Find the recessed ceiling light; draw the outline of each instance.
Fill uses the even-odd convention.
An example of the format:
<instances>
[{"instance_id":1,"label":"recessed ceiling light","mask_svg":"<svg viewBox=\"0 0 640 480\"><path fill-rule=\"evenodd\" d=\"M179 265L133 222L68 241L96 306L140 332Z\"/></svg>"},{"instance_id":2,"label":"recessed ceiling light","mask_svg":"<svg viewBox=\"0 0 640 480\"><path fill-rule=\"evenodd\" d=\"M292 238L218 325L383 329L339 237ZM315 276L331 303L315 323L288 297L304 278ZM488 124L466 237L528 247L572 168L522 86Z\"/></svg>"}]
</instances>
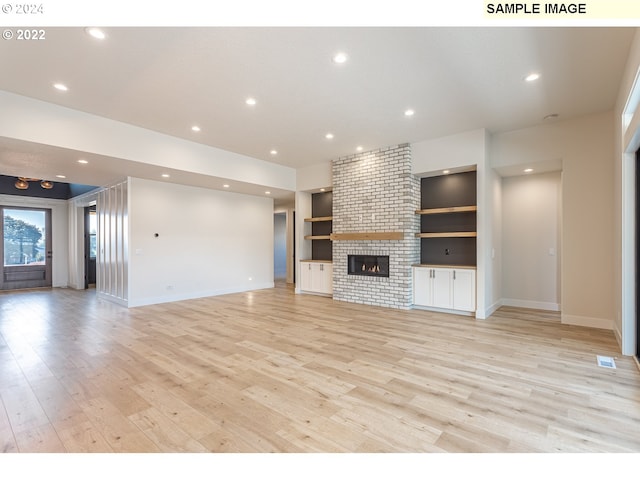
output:
<instances>
[{"instance_id":1,"label":"recessed ceiling light","mask_svg":"<svg viewBox=\"0 0 640 480\"><path fill-rule=\"evenodd\" d=\"M532 82L540 78L540 74L536 73L531 73L525 77L525 81L530 82Z\"/></svg>"},{"instance_id":2,"label":"recessed ceiling light","mask_svg":"<svg viewBox=\"0 0 640 480\"><path fill-rule=\"evenodd\" d=\"M334 135L331 133L327 133L325 136L326 139L330 139L329 140L334 138Z\"/></svg>"},{"instance_id":3,"label":"recessed ceiling light","mask_svg":"<svg viewBox=\"0 0 640 480\"><path fill-rule=\"evenodd\" d=\"M359 146L355 149L359 152L361 152L363 149L363 147L361 146Z\"/></svg>"},{"instance_id":4,"label":"recessed ceiling light","mask_svg":"<svg viewBox=\"0 0 640 480\"><path fill-rule=\"evenodd\" d=\"M340 53L335 54L332 59L334 63L338 64L342 64L346 62L348 58L346 54L342 52L338 52Z\"/></svg>"},{"instance_id":5,"label":"recessed ceiling light","mask_svg":"<svg viewBox=\"0 0 640 480\"><path fill-rule=\"evenodd\" d=\"M320 191L321 192L325 192L326 189L325 188L321 188Z\"/></svg>"},{"instance_id":6,"label":"recessed ceiling light","mask_svg":"<svg viewBox=\"0 0 640 480\"><path fill-rule=\"evenodd\" d=\"M270 195L272 193L269 191L265 191L266 196L267 195Z\"/></svg>"},{"instance_id":7,"label":"recessed ceiling light","mask_svg":"<svg viewBox=\"0 0 640 480\"><path fill-rule=\"evenodd\" d=\"M247 98L245 102L248 105L252 105L250 106L256 105L257 102L255 98L250 97L248 98Z\"/></svg>"},{"instance_id":8,"label":"recessed ceiling light","mask_svg":"<svg viewBox=\"0 0 640 480\"><path fill-rule=\"evenodd\" d=\"M67 177L64 175L56 175L56 179L57 178L63 179Z\"/></svg>"},{"instance_id":9,"label":"recessed ceiling light","mask_svg":"<svg viewBox=\"0 0 640 480\"><path fill-rule=\"evenodd\" d=\"M169 178L170 176L171 175L164 173L166 174L162 174L162 177L165 178Z\"/></svg>"},{"instance_id":10,"label":"recessed ceiling light","mask_svg":"<svg viewBox=\"0 0 640 480\"><path fill-rule=\"evenodd\" d=\"M228 188L231 186L227 184L225 184L224 183L223 188Z\"/></svg>"},{"instance_id":11,"label":"recessed ceiling light","mask_svg":"<svg viewBox=\"0 0 640 480\"><path fill-rule=\"evenodd\" d=\"M450 172L450 170L443 170L443 172L441 173L445 174L449 174Z\"/></svg>"},{"instance_id":12,"label":"recessed ceiling light","mask_svg":"<svg viewBox=\"0 0 640 480\"><path fill-rule=\"evenodd\" d=\"M529 173L533 172L533 169L532 168L528 168L524 170L525 173Z\"/></svg>"},{"instance_id":13,"label":"recessed ceiling light","mask_svg":"<svg viewBox=\"0 0 640 480\"><path fill-rule=\"evenodd\" d=\"M82 164L86 164L90 163L88 161L84 159L81 159L76 162Z\"/></svg>"},{"instance_id":14,"label":"recessed ceiling light","mask_svg":"<svg viewBox=\"0 0 640 480\"><path fill-rule=\"evenodd\" d=\"M52 86L55 88L60 91L68 91L68 87L65 85L61 83L56 83Z\"/></svg>"},{"instance_id":15,"label":"recessed ceiling light","mask_svg":"<svg viewBox=\"0 0 640 480\"><path fill-rule=\"evenodd\" d=\"M195 132L200 132L201 130L201 128L199 126L195 125L191 127L191 130Z\"/></svg>"},{"instance_id":16,"label":"recessed ceiling light","mask_svg":"<svg viewBox=\"0 0 640 480\"><path fill-rule=\"evenodd\" d=\"M277 155L278 151L277 153L277 150L274 149L270 151L270 154L273 155Z\"/></svg>"},{"instance_id":17,"label":"recessed ceiling light","mask_svg":"<svg viewBox=\"0 0 640 480\"><path fill-rule=\"evenodd\" d=\"M412 109L407 109L404 113L405 116L413 116L415 113L416 112Z\"/></svg>"},{"instance_id":18,"label":"recessed ceiling light","mask_svg":"<svg viewBox=\"0 0 640 480\"><path fill-rule=\"evenodd\" d=\"M100 29L95 27L85 28L86 33L88 34L94 38L101 40L105 39L106 37L105 33Z\"/></svg>"}]
</instances>

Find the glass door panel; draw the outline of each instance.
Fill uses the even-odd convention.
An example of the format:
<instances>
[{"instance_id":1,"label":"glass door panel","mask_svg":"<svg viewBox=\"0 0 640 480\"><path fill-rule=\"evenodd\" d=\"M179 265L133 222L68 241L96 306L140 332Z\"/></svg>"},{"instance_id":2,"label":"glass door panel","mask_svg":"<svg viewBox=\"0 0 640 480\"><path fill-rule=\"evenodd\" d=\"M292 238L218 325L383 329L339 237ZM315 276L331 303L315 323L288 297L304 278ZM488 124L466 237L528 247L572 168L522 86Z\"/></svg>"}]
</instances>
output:
<instances>
[{"instance_id":1,"label":"glass door panel","mask_svg":"<svg viewBox=\"0 0 640 480\"><path fill-rule=\"evenodd\" d=\"M47 209L42 209L11 207L0 207L2 211L1 222L3 243L1 253L1 260L2 274L0 278L0 289L11 289L51 287L51 259L52 255L50 234L51 226L51 211Z\"/></svg>"}]
</instances>

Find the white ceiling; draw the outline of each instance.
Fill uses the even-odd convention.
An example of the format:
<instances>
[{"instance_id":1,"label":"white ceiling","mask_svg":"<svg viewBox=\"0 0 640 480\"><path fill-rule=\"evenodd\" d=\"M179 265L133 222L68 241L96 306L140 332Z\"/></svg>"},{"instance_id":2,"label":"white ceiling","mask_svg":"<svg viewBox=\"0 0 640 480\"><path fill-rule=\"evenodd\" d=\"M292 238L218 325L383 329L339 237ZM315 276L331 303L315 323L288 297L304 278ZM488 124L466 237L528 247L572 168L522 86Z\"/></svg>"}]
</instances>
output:
<instances>
[{"instance_id":1,"label":"white ceiling","mask_svg":"<svg viewBox=\"0 0 640 480\"><path fill-rule=\"evenodd\" d=\"M82 27L47 28L45 41L0 41L0 90L27 96L268 161L298 168L355 153L357 145L368 150L399 143L414 142L480 128L499 133L543 123L546 114L559 114L557 121L612 109L635 28L541 27L419 27L324 27L108 28L103 42L88 36ZM63 151L0 138L1 175L25 165L23 175L30 176L28 163L40 159L53 164L65 156ZM102 184L108 176L144 173L124 171L133 165L101 161L83 169L82 177L74 178L77 183ZM339 66L331 58L338 50L348 54L348 62ZM538 81L527 84L522 78L534 71L542 75ZM54 82L64 82L70 90L63 93L52 88ZM257 99L255 107L244 104L247 96ZM404 110L415 109L415 116L405 117ZM201 132L190 131L193 124L201 126ZM324 137L328 131L336 135L332 141Z\"/></svg>"}]
</instances>

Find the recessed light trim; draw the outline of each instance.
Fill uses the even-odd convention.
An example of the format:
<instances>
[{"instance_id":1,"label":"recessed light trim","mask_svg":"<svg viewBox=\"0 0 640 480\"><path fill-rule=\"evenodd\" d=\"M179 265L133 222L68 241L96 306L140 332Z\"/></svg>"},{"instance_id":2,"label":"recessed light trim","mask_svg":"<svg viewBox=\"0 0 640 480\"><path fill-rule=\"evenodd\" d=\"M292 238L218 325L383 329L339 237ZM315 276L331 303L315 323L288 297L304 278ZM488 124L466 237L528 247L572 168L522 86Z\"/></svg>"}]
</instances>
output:
<instances>
[{"instance_id":1,"label":"recessed light trim","mask_svg":"<svg viewBox=\"0 0 640 480\"><path fill-rule=\"evenodd\" d=\"M532 72L523 79L528 82L532 82L537 80L540 78L540 74L535 72Z\"/></svg>"},{"instance_id":2,"label":"recessed light trim","mask_svg":"<svg viewBox=\"0 0 640 480\"><path fill-rule=\"evenodd\" d=\"M96 27L89 27L85 29L86 33L92 37L100 40L104 40L106 38L106 34L100 29Z\"/></svg>"},{"instance_id":3,"label":"recessed light trim","mask_svg":"<svg viewBox=\"0 0 640 480\"><path fill-rule=\"evenodd\" d=\"M61 83L54 83L53 86L57 90L65 92L69 90L67 86L65 84Z\"/></svg>"},{"instance_id":4,"label":"recessed light trim","mask_svg":"<svg viewBox=\"0 0 640 480\"><path fill-rule=\"evenodd\" d=\"M245 100L245 102L246 104L252 106L256 105L257 102L255 98L251 97L250 97Z\"/></svg>"},{"instance_id":5,"label":"recessed light trim","mask_svg":"<svg viewBox=\"0 0 640 480\"><path fill-rule=\"evenodd\" d=\"M338 64L343 64L347 62L348 58L348 56L343 52L337 52L332 58L333 63Z\"/></svg>"}]
</instances>

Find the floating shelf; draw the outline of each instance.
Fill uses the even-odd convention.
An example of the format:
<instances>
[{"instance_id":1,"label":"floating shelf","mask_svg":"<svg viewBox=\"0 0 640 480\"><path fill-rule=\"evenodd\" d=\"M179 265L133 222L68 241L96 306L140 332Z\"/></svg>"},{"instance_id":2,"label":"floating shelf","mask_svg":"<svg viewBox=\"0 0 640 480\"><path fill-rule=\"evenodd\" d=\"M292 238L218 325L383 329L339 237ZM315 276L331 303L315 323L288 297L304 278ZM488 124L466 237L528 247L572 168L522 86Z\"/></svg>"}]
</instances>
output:
<instances>
[{"instance_id":1,"label":"floating shelf","mask_svg":"<svg viewBox=\"0 0 640 480\"><path fill-rule=\"evenodd\" d=\"M397 240L401 240L405 237L403 232L355 232L353 233L335 233L331 234L331 240Z\"/></svg>"},{"instance_id":2,"label":"floating shelf","mask_svg":"<svg viewBox=\"0 0 640 480\"><path fill-rule=\"evenodd\" d=\"M416 214L423 215L442 214L449 213L472 212L477 211L477 206L460 206L456 207L449 207L428 209L418 210L415 211Z\"/></svg>"},{"instance_id":3,"label":"floating shelf","mask_svg":"<svg viewBox=\"0 0 640 480\"><path fill-rule=\"evenodd\" d=\"M307 235L303 237L307 240L332 240L331 235Z\"/></svg>"},{"instance_id":4,"label":"floating shelf","mask_svg":"<svg viewBox=\"0 0 640 480\"><path fill-rule=\"evenodd\" d=\"M440 232L436 233L417 233L414 235L418 238L458 238L473 237L477 237L477 232Z\"/></svg>"},{"instance_id":5,"label":"floating shelf","mask_svg":"<svg viewBox=\"0 0 640 480\"><path fill-rule=\"evenodd\" d=\"M325 217L319 217L305 218L304 221L307 222L317 222L332 221L333 217L331 216L327 216Z\"/></svg>"}]
</instances>

